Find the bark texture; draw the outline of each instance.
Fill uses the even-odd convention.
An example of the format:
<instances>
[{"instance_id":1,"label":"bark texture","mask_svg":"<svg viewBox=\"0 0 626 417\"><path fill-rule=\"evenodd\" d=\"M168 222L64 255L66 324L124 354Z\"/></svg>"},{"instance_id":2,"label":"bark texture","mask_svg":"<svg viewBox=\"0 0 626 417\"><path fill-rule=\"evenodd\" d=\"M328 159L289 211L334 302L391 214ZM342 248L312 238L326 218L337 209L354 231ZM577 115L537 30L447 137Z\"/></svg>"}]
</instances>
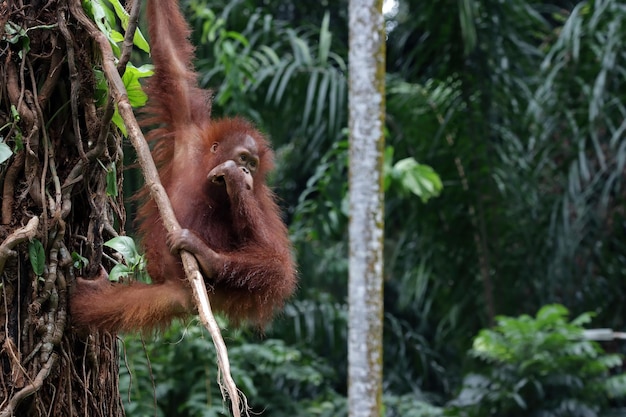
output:
<instances>
[{"instance_id":1,"label":"bark texture","mask_svg":"<svg viewBox=\"0 0 626 417\"><path fill-rule=\"evenodd\" d=\"M2 189L2 206L0 232L0 416L120 416L124 414L118 390L118 352L115 334L79 334L73 331L67 306L72 285L77 276L89 277L98 274L103 261L108 270L111 266L102 254L103 242L120 233L125 217L121 194L122 170L122 141L110 122L114 107L104 88L98 88L101 61L91 38L81 25L77 16L85 17L79 0L21 1L0 1L0 141L13 150L10 158L0 163L0 185Z\"/></svg>"},{"instance_id":2,"label":"bark texture","mask_svg":"<svg viewBox=\"0 0 626 417\"><path fill-rule=\"evenodd\" d=\"M349 6L350 39L349 62L350 186L350 200L349 321L349 416L354 417L377 417L381 415L382 405L383 253L383 210L384 206L383 185L384 116L385 112L384 92L385 78L385 39L382 0L351 0Z\"/></svg>"}]
</instances>

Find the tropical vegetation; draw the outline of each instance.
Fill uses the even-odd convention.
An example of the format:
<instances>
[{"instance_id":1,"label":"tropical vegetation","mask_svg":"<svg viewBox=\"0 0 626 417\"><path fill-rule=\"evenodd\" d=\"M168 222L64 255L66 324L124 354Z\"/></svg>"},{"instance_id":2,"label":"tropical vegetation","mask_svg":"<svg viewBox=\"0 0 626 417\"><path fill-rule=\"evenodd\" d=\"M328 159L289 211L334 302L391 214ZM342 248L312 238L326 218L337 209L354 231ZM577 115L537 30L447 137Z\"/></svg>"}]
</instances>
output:
<instances>
[{"instance_id":1,"label":"tropical vegetation","mask_svg":"<svg viewBox=\"0 0 626 417\"><path fill-rule=\"evenodd\" d=\"M385 238L384 395L386 416L597 415L623 407L624 381L620 370L624 343L587 341L582 326L623 329L626 263L624 170L626 161L626 43L626 8L621 1L445 0L434 2L402 0L387 2L387 114ZM347 308L347 107L347 1L300 2L293 0L188 0L183 2L192 27L202 85L215 89L215 115L240 114L253 120L270 136L276 150L278 170L271 179L283 207L297 253L301 282L298 295L265 334L239 330L226 331L235 378L254 410L268 415L345 416ZM220 415L227 415L217 386L211 342L193 323L180 323L155 340L125 339L122 393L128 392L127 415Z\"/></svg>"}]
</instances>

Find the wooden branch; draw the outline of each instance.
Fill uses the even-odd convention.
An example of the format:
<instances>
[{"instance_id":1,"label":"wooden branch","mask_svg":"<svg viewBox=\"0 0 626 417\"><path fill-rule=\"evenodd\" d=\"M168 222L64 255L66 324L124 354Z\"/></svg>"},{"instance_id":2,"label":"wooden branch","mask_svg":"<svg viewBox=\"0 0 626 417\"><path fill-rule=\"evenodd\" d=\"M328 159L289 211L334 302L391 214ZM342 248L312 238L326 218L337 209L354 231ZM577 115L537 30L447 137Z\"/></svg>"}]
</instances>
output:
<instances>
[{"instance_id":1,"label":"wooden branch","mask_svg":"<svg viewBox=\"0 0 626 417\"><path fill-rule=\"evenodd\" d=\"M166 229L170 233L181 229L176 218L165 190L160 181L158 173L151 155L149 147L133 113L124 85L116 67L113 52L107 39L84 13L79 0L71 0L70 5L71 12L96 42L102 54L102 62L104 74L109 84L110 93L117 104L119 113L125 124L128 136L137 154L137 158L151 196L157 205L162 220ZM186 276L191 285L194 299L201 321L210 333L216 349L219 374L223 380L220 384L224 384L226 393L230 399L233 416L241 417L241 410L240 395L230 371L230 366L227 349L211 309L205 284L197 262L193 255L185 251L180 252ZM244 412L247 416L247 402L243 396Z\"/></svg>"},{"instance_id":2,"label":"wooden branch","mask_svg":"<svg viewBox=\"0 0 626 417\"><path fill-rule=\"evenodd\" d=\"M128 22L123 43L122 52L117 67L118 72L122 77L125 72L127 63L129 62L134 43L134 35L137 28L141 3L140 0L132 0L131 5Z\"/></svg>"},{"instance_id":3,"label":"wooden branch","mask_svg":"<svg viewBox=\"0 0 626 417\"><path fill-rule=\"evenodd\" d=\"M39 223L39 217L32 217L29 221L26 226L24 226L10 234L0 245L0 274L3 272L6 261L10 256L14 256L16 255L13 249L19 244L35 237Z\"/></svg>"},{"instance_id":4,"label":"wooden branch","mask_svg":"<svg viewBox=\"0 0 626 417\"><path fill-rule=\"evenodd\" d=\"M0 413L0 417L9 417L14 416L14 412L20 402L28 396L39 390L50 373L52 369L56 364L58 360L58 353L52 353L45 364L40 370L34 380L12 396L8 404Z\"/></svg>"},{"instance_id":5,"label":"wooden branch","mask_svg":"<svg viewBox=\"0 0 626 417\"><path fill-rule=\"evenodd\" d=\"M12 162L6 171L3 187L2 195L1 224L9 224L12 218L14 206L16 183L20 174L24 168L25 158L25 153L23 150L16 154Z\"/></svg>"}]
</instances>

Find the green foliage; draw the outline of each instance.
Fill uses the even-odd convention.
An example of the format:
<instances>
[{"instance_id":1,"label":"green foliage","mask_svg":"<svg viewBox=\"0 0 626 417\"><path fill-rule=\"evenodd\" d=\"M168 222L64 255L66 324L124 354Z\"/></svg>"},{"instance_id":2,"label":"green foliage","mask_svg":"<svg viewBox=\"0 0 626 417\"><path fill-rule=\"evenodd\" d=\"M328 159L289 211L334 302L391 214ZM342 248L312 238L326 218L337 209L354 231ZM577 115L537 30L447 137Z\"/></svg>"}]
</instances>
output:
<instances>
[{"instance_id":1,"label":"green foliage","mask_svg":"<svg viewBox=\"0 0 626 417\"><path fill-rule=\"evenodd\" d=\"M76 252L72 252L71 256L73 262L73 266L76 270L80 270L88 266L89 262L87 258L83 256Z\"/></svg>"},{"instance_id":2,"label":"green foliage","mask_svg":"<svg viewBox=\"0 0 626 417\"><path fill-rule=\"evenodd\" d=\"M121 50L118 44L123 41L124 35L117 30L118 20L124 30L127 29L129 16L123 5L117 0L83 0L83 8L96 24L102 33L106 35L114 53L119 58ZM138 47L145 52L149 52L149 45L139 29L136 30L133 41L134 45Z\"/></svg>"},{"instance_id":3,"label":"green foliage","mask_svg":"<svg viewBox=\"0 0 626 417\"><path fill-rule=\"evenodd\" d=\"M241 101L249 87L250 83L259 67L259 63L253 57L249 42L245 35L236 31L226 29L225 19L217 16L212 9L208 8L204 1L190 1L190 7L194 16L201 24L201 31L199 31L199 42L212 47L212 54L216 61L206 64L204 60L199 60L197 67L201 68L205 65L211 68L203 75L202 83L208 83L215 76L219 74L223 76L223 80L217 92L215 103L222 106L231 101L231 105L238 110L244 105Z\"/></svg>"},{"instance_id":4,"label":"green foliage","mask_svg":"<svg viewBox=\"0 0 626 417\"><path fill-rule=\"evenodd\" d=\"M387 192L392 184L397 184L402 191L413 194L421 198L422 202L426 203L430 198L437 197L440 193L443 187L440 177L436 173L430 166L426 165L420 164L412 157L405 158L392 165L393 151L393 147L388 147L385 152L385 176L384 181L385 191Z\"/></svg>"},{"instance_id":5,"label":"green foliage","mask_svg":"<svg viewBox=\"0 0 626 417\"><path fill-rule=\"evenodd\" d=\"M347 124L347 99L346 56L338 53L335 33L331 32L332 17L323 13L318 23L295 27L288 22L277 18L276 10L266 5L251 6L247 1L238 0L226 4L213 0L189 0L190 7L198 46L196 68L202 72L201 85L217 90L214 114L237 114L256 121L271 139L277 154L277 169L271 181L280 187L279 194L292 208L296 203L300 192L316 169L318 160L335 142L343 139L342 131Z\"/></svg>"},{"instance_id":6,"label":"green foliage","mask_svg":"<svg viewBox=\"0 0 626 417\"><path fill-rule=\"evenodd\" d=\"M109 280L116 282L125 277L132 277L140 281L149 283L151 281L146 269L144 256L140 254L134 241L131 237L125 236L117 236L104 243L104 245L111 248L121 254L126 263L119 262L113 267L109 273Z\"/></svg>"},{"instance_id":7,"label":"green foliage","mask_svg":"<svg viewBox=\"0 0 626 417\"><path fill-rule=\"evenodd\" d=\"M4 30L4 34L3 39L12 44L16 44L20 43L22 47L20 58L22 58L24 53L27 53L30 49L30 39L27 34L27 31L19 26L13 22L9 21L10 22L5 23Z\"/></svg>"},{"instance_id":8,"label":"green foliage","mask_svg":"<svg viewBox=\"0 0 626 417\"><path fill-rule=\"evenodd\" d=\"M12 21L8 21L4 24L2 40L12 44L18 44L22 47L18 54L19 58L22 59L26 53L30 52L30 37L28 36L28 32L33 30L48 29L55 27L57 25L37 25L31 26L26 30Z\"/></svg>"},{"instance_id":9,"label":"green foliage","mask_svg":"<svg viewBox=\"0 0 626 417\"><path fill-rule=\"evenodd\" d=\"M135 67L132 63L128 63L122 78L127 94L129 102L132 107L142 107L147 101L147 96L143 90L139 80L143 78L151 76L153 73L153 69L152 65L144 65L140 67ZM116 107L112 120L115 124L122 132L124 134L126 134L126 129L120 114Z\"/></svg>"},{"instance_id":10,"label":"green foliage","mask_svg":"<svg viewBox=\"0 0 626 417\"><path fill-rule=\"evenodd\" d=\"M345 276L347 269L344 240L348 220L347 183L344 179L348 171L348 141L336 141L319 161L315 171L308 181L298 200L292 225L292 239L304 249L300 255L299 262L328 277ZM443 186L441 180L431 167L417 163L414 158L409 157L393 163L394 148L388 147L385 152L385 160L384 181L386 190L390 199L398 196L417 195L424 204L431 198L438 196ZM329 246L329 242L337 242L337 246Z\"/></svg>"},{"instance_id":11,"label":"green foliage","mask_svg":"<svg viewBox=\"0 0 626 417\"><path fill-rule=\"evenodd\" d=\"M121 3L120 0L106 0L113 8L115 12L115 15L120 22L123 29L126 30L128 26L129 20L129 15L125 8ZM133 44L146 53L150 53L150 48L140 29L136 29L133 40ZM111 17L110 9L103 2L98 5L106 10L106 15L109 19L109 23L112 27L113 20ZM115 37L120 37L116 33ZM95 0L91 0L92 2Z\"/></svg>"},{"instance_id":12,"label":"green foliage","mask_svg":"<svg viewBox=\"0 0 626 417\"><path fill-rule=\"evenodd\" d=\"M515 318L502 316L497 318L497 325L492 329L482 329L474 340L470 355L483 363L476 372L465 377L459 396L449 404L454 415L471 416L540 416L544 415L559 416L597 416L608 404L608 399L626 396L626 379L625 375L611 376L610 371L623 365L621 357L614 354L606 354L597 343L584 338L583 325L590 322L591 314L583 314L571 321L567 320L568 310L561 305L549 305L540 309L535 318L525 315Z\"/></svg>"},{"instance_id":13,"label":"green foliage","mask_svg":"<svg viewBox=\"0 0 626 417\"><path fill-rule=\"evenodd\" d=\"M473 2L472 11L457 1L433 2L401 1L395 28L389 35L388 138L399 159L412 156L434 168L444 183L446 192L428 204L426 211L411 202L386 197L386 270L388 274L386 311L407 329L422 336L444 359L443 387L454 383L454 368L471 335L487 323L491 311L502 314L518 314L558 300L577 312L595 310L602 326L623 328L623 268L623 169L624 85L618 81L624 71L623 6L619 1L574 2L570 10L552 3L523 1ZM427 310L404 308L414 299L426 301ZM419 354L425 355L427 345L420 344ZM439 331L442 322L453 331ZM440 360L433 356L431 372ZM442 387L424 382L440 393ZM471 30L460 28L472 20ZM474 30L478 36L464 36ZM421 288L430 290L422 297Z\"/></svg>"},{"instance_id":14,"label":"green foliage","mask_svg":"<svg viewBox=\"0 0 626 417\"><path fill-rule=\"evenodd\" d=\"M0 133L5 129L9 129L9 136L12 137L15 143L14 146L14 151L4 140L4 136L0 135L0 164L8 160L13 154L15 149L16 152L23 149L23 138L21 130L18 123L21 119L19 114L15 105L11 105L11 116L9 121L0 127Z\"/></svg>"},{"instance_id":15,"label":"green foliage","mask_svg":"<svg viewBox=\"0 0 626 417\"><path fill-rule=\"evenodd\" d=\"M145 355L141 340L126 336L124 343L127 361L121 372L120 387L123 396L127 392L130 400L125 406L128 415L191 416L224 416L229 415L222 401L217 379L214 348L210 338L200 326L193 325L188 327L175 325L153 342L145 344ZM342 404L341 399L332 388L335 373L333 367L323 361L309 350L290 347L282 341L270 338L253 342L248 341L254 338L232 330L227 339L232 374L237 385L247 396L253 411L266 413L273 416L288 416L299 415L316 416L331 415L328 410L336 411ZM156 395L157 407L155 415L152 395ZM154 379L155 389L150 388ZM146 354L150 359L149 364L145 358Z\"/></svg>"},{"instance_id":16,"label":"green foliage","mask_svg":"<svg viewBox=\"0 0 626 417\"><path fill-rule=\"evenodd\" d=\"M497 314L517 315L558 300L575 312L594 311L601 326L624 328L623 278L625 267L623 174L626 148L624 136L626 52L623 4L615 0L583 2L400 0L397 14L388 23L387 142L387 186L385 215L385 401L388 415L441 412L422 407L420 402L445 403L457 390L471 338ZM310 358L318 372L331 366L334 373L322 390L333 394L301 397L310 415L343 415L345 386L346 350L347 209L346 72L347 46L346 1L299 2L292 0L190 0L183 3L189 10L203 85L216 88L215 115L238 113L254 120L269 135L276 150L278 169L272 180L284 208L297 251L301 281L299 299L285 309L285 317L267 336L284 341L263 351L280 356L293 349L301 353L297 365ZM519 357L538 343L545 343L549 359L524 357L524 369L502 357L480 358L482 367L465 381L467 386L492 387L495 400L526 416L516 399L522 398L528 410L552 407L544 393L554 391L557 399L580 381L589 391L561 405L583 412L594 394L600 406L609 395L618 399L623 385L619 378L608 378L603 390L592 388L617 357L603 354L578 335L565 346L562 334L577 333L557 310L545 317L557 331L555 337L547 324L536 339L529 334L538 319L520 323L524 343L498 336L488 353L503 345ZM208 415L222 411L220 399L204 392L217 392L205 369L193 373L195 410ZM255 383L241 382L271 408L285 399L257 388L255 371L236 369ZM183 404L175 396L165 397L157 390L159 402L173 416L179 412L169 404ZM290 381L270 360L258 375L271 379L270 371ZM144 394L151 392L147 371L134 379ZM426 205L419 198L445 186L445 191ZM546 400L539 404L524 396L530 391L538 399L537 380ZM538 368L551 371L556 377L526 375ZM156 365L172 358L155 354L152 364ZM148 398L139 403L148 407L137 415L152 414ZM182 370L170 381L191 380ZM583 367L607 357L604 367ZM549 350L550 342L565 349L563 353ZM187 356L180 345L175 362ZM585 381L571 363L584 368ZM484 410L467 406L464 413ZM198 347L198 361L207 360ZM506 390L492 384L503 380ZM564 370L554 369L564 360ZM214 407L204 407L208 397ZM187 337L182 345L195 344ZM574 345L582 352L568 352Z\"/></svg>"},{"instance_id":17,"label":"green foliage","mask_svg":"<svg viewBox=\"0 0 626 417\"><path fill-rule=\"evenodd\" d=\"M298 416L338 417L347 416L346 399L332 388L337 384L338 366L333 361L314 354L312 350L321 351L316 344L322 344L315 320L326 317L300 305L297 309L303 313L302 318L313 317L313 321L307 320L302 323L299 347L290 346L284 341L271 337L260 339L242 331L229 331L227 341L232 371L236 384L247 396L252 411L279 417ZM121 365L120 390L122 397L126 397L125 408L128 416L152 415L161 416L228 416L217 382L214 347L209 336L201 327L194 324L187 327L176 324L153 341L146 342L135 336L125 336L122 348L125 356ZM383 399L386 417L434 417L442 415L442 410L428 404L427 396L410 394L400 396L386 393ZM292 317L293 310L287 308L287 316ZM325 304L319 304L325 310Z\"/></svg>"},{"instance_id":18,"label":"green foliage","mask_svg":"<svg viewBox=\"0 0 626 417\"><path fill-rule=\"evenodd\" d=\"M119 43L123 42L125 36L115 28L121 26L125 31L128 27L129 15L119 0L83 0L83 8L96 24L102 33L106 35L116 58L120 57L122 52ZM134 107L141 107L146 103L147 97L140 84L139 79L153 75L151 64L138 67L128 62L122 77L130 104ZM100 69L94 69L94 74L97 82L96 89L96 98L101 105L108 96L108 85ZM140 29L137 28L134 35L133 44L146 53L150 52L149 46ZM126 128L116 107L112 121L126 136Z\"/></svg>"},{"instance_id":19,"label":"green foliage","mask_svg":"<svg viewBox=\"0 0 626 417\"><path fill-rule=\"evenodd\" d=\"M331 50L332 34L329 30L329 14L324 16L317 31L291 28L273 18L271 13L258 9L251 14L244 27L231 30L228 22L236 18L235 13L241 12L241 2L235 2L223 11L219 17L211 10L221 8L209 0L194 0L189 2L193 15L197 19L200 36L199 42L205 57L198 60L198 69L206 69L202 78L202 83L213 87L219 85L216 101L221 106L228 105L227 112L247 115L255 120L260 120L285 108L293 106L300 112L291 120L284 120L291 127L307 132L312 127L323 128L315 142L323 140L323 133L336 137L345 125L346 87L345 73L346 65L343 58Z\"/></svg>"},{"instance_id":20,"label":"green foliage","mask_svg":"<svg viewBox=\"0 0 626 417\"><path fill-rule=\"evenodd\" d=\"M44 272L45 265L46 259L45 252L42 243L37 239L31 239L28 244L28 250L30 263L33 271L37 276L42 276Z\"/></svg>"},{"instance_id":21,"label":"green foliage","mask_svg":"<svg viewBox=\"0 0 626 417\"><path fill-rule=\"evenodd\" d=\"M424 398L410 394L400 395L402 396L390 395L384 396L383 400L385 411L385 416L390 417L439 417L444 415L443 409L432 405Z\"/></svg>"},{"instance_id":22,"label":"green foliage","mask_svg":"<svg viewBox=\"0 0 626 417\"><path fill-rule=\"evenodd\" d=\"M107 196L111 197L115 197L118 195L117 180L117 173L115 164L111 164L107 168L99 159L98 162L103 169L106 173L106 185L107 183L106 192Z\"/></svg>"},{"instance_id":23,"label":"green foliage","mask_svg":"<svg viewBox=\"0 0 626 417\"><path fill-rule=\"evenodd\" d=\"M153 73L153 66L148 64L137 67L130 63L128 63L122 78L127 94L128 100L132 107L142 107L147 101L147 96L143 90L139 80L142 78L150 77ZM96 79L96 100L102 105L106 100L108 96L108 85L106 80L102 71L96 69L94 72ZM126 134L126 127L116 107L112 120L114 124L118 127L123 134Z\"/></svg>"},{"instance_id":24,"label":"green foliage","mask_svg":"<svg viewBox=\"0 0 626 417\"><path fill-rule=\"evenodd\" d=\"M293 346L304 349L310 349L331 363L337 375L339 383L345 381L347 377L347 344L348 312L346 303L333 301L328 294L323 292L316 294L312 294L306 299L294 301L286 306L280 321L271 330L271 337L278 338Z\"/></svg>"},{"instance_id":25,"label":"green foliage","mask_svg":"<svg viewBox=\"0 0 626 417\"><path fill-rule=\"evenodd\" d=\"M624 247L621 230L624 224L622 187L622 171L626 148L623 135L624 98L626 91L620 81L626 48L617 40L625 35L623 5L619 1L579 2L567 14L558 9L548 9L557 25L544 35L545 42L524 44L525 59L534 59L532 66L520 66L520 60L506 60L516 67L500 69L493 81L500 85L492 97L493 108L494 143L489 166L482 166L483 171L490 173L498 192L489 194L485 225L491 231L490 254L503 284L498 288L499 312L510 314L535 310L541 305L558 300L576 312L597 311L601 322L608 327L623 327L623 293L613 290L621 286L625 259L620 254ZM517 302L520 293L534 295Z\"/></svg>"},{"instance_id":26,"label":"green foliage","mask_svg":"<svg viewBox=\"0 0 626 417\"><path fill-rule=\"evenodd\" d=\"M347 183L339 179L347 174L348 164L348 142L345 140L334 143L331 148L318 162L315 172L308 180L305 188L299 196L294 225L295 239L299 239L301 233L303 239L319 239L323 237L334 237L335 239L341 235L346 224L347 214ZM320 199L326 210L320 210Z\"/></svg>"}]
</instances>

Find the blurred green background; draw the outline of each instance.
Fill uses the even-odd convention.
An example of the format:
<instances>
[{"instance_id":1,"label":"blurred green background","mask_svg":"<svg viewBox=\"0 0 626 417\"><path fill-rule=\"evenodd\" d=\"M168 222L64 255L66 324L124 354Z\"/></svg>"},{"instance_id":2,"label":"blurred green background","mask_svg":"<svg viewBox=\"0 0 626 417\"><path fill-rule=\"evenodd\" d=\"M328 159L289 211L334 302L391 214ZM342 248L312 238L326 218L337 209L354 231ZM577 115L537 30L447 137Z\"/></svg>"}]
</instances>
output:
<instances>
[{"instance_id":1,"label":"blurred green background","mask_svg":"<svg viewBox=\"0 0 626 417\"><path fill-rule=\"evenodd\" d=\"M620 356L626 344L616 339L598 343L585 339L583 328L624 329L626 254L624 187L626 155L626 5L621 1L419 0L385 0L387 43L384 371L384 416L578 416L621 415L626 389ZM224 332L236 381L255 411L270 416L345 416L347 353L347 77L348 31L347 0L295 1L291 0L182 1L193 34L202 86L215 89L215 116L239 114L253 120L272 139L279 167L270 180L279 196L296 250L300 275L300 292L264 335L237 329ZM210 338L194 322L177 324L157 338L124 337L122 393L129 416L228 416L220 396ZM126 191L136 189L135 178L128 174Z\"/></svg>"}]
</instances>

